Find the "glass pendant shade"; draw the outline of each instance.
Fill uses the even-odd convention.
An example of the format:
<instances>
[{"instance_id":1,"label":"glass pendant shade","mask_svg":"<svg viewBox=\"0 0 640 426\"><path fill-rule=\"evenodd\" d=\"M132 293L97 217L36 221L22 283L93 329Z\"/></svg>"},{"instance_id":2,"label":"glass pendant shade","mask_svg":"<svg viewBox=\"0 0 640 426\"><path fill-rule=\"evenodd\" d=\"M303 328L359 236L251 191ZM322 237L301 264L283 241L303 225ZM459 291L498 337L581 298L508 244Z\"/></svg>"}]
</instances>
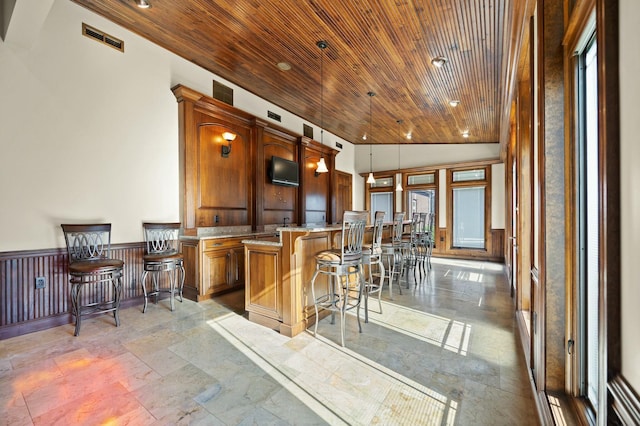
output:
<instances>
[{"instance_id":1,"label":"glass pendant shade","mask_svg":"<svg viewBox=\"0 0 640 426\"><path fill-rule=\"evenodd\" d=\"M328 171L325 161L323 157L321 157L317 164L316 173L327 173Z\"/></svg>"},{"instance_id":2,"label":"glass pendant shade","mask_svg":"<svg viewBox=\"0 0 640 426\"><path fill-rule=\"evenodd\" d=\"M375 180L374 176L372 172L369 173L366 183L367 182L369 184L375 184Z\"/></svg>"}]
</instances>

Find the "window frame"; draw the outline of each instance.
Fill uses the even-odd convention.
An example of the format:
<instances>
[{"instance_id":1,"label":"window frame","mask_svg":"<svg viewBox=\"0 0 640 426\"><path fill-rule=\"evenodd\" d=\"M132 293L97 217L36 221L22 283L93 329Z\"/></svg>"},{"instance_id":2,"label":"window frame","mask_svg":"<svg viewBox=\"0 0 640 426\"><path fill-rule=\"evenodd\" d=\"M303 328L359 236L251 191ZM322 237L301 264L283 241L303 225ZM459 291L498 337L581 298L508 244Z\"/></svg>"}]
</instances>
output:
<instances>
[{"instance_id":1,"label":"window frame","mask_svg":"<svg viewBox=\"0 0 640 426\"><path fill-rule=\"evenodd\" d=\"M476 166L453 168L447 169L447 216L446 239L446 246L449 251L462 255L471 257L476 256L481 253L484 254L488 253L489 248L491 209L491 168L489 164L482 166ZM456 247L453 243L453 230L454 212L453 199L454 189L461 188L470 188L474 187L484 187L484 248ZM484 179L473 180L458 182L453 181L453 173L483 169L485 175Z\"/></svg>"},{"instance_id":2,"label":"window frame","mask_svg":"<svg viewBox=\"0 0 640 426\"><path fill-rule=\"evenodd\" d=\"M403 203L405 207L405 211L407 212L407 217L411 217L412 209L410 205L411 201L408 195L409 191L418 190L433 190L435 194L434 215L434 233L438 231L439 203L439 170L435 169L431 170L426 170L418 172L412 172L403 174L403 178L406 182L406 184L403 188ZM409 185L409 180L411 176L425 175L430 174L434 176L434 183L429 183ZM434 249L438 244L438 239L434 237Z\"/></svg>"}]
</instances>

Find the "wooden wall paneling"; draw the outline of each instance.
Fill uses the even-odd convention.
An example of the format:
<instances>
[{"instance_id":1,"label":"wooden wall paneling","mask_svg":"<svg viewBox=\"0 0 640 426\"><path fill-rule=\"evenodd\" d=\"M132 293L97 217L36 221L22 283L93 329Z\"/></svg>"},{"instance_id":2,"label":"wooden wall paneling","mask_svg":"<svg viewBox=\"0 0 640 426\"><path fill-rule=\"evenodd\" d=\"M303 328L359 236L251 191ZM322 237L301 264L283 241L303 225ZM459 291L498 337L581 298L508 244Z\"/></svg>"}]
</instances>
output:
<instances>
[{"instance_id":1,"label":"wooden wall paneling","mask_svg":"<svg viewBox=\"0 0 640 426\"><path fill-rule=\"evenodd\" d=\"M256 186L263 193L258 202L258 215L260 219L257 223L258 226L273 224L283 225L286 217L288 224L296 223L298 216L299 187L291 187L272 184L269 174L272 155L298 162L299 168L297 140L294 136L274 129L266 128L263 133L263 138L258 142L257 175L258 179Z\"/></svg>"},{"instance_id":2,"label":"wooden wall paneling","mask_svg":"<svg viewBox=\"0 0 640 426\"><path fill-rule=\"evenodd\" d=\"M198 227L248 225L253 216L251 199L254 194L252 175L254 166L252 157L255 152L253 117L224 103L203 95L183 86L179 85L171 88L178 102L181 182L181 192L183 209L181 218L185 235L196 235ZM237 135L228 158L223 158L221 154L221 146L228 143L221 138L224 131L231 131Z\"/></svg>"},{"instance_id":3,"label":"wooden wall paneling","mask_svg":"<svg viewBox=\"0 0 640 426\"><path fill-rule=\"evenodd\" d=\"M60 325L72 323L75 319L70 315L69 282L67 252L63 249L49 249L45 250L10 252L0 253L0 340ZM142 257L144 250L144 242L112 245L112 257L122 259L124 263L122 298L123 305L141 303L138 299L143 295L139 281L142 271ZM93 291L85 291L83 296L87 301L95 296L110 292L109 286L102 286ZM35 277L44 276L47 284L44 289L35 289ZM74 333L71 328L68 333Z\"/></svg>"},{"instance_id":4,"label":"wooden wall paneling","mask_svg":"<svg viewBox=\"0 0 640 426\"><path fill-rule=\"evenodd\" d=\"M335 151L323 145L318 144L306 137L300 138L300 162L303 168L301 176L300 223L332 223L333 219L331 213L331 191L333 178L332 173L334 167ZM323 173L316 175L315 171L317 162L318 162L323 154L330 173Z\"/></svg>"},{"instance_id":5,"label":"wooden wall paneling","mask_svg":"<svg viewBox=\"0 0 640 426\"><path fill-rule=\"evenodd\" d=\"M196 137L195 133L196 127L190 124L194 122L194 104L202 95L185 87L179 85L171 88L178 102L178 115L179 165L180 187L182 207L181 212L181 221L185 235L196 235L197 231L196 218L196 201L195 188L197 188L197 182L195 178L196 170L194 166L197 162L197 158L195 153L191 146Z\"/></svg>"},{"instance_id":6,"label":"wooden wall paneling","mask_svg":"<svg viewBox=\"0 0 640 426\"><path fill-rule=\"evenodd\" d=\"M199 245L197 240L192 240L186 241L181 241L181 248L184 258L185 278L183 290L183 296L191 300L197 300L199 292L200 278L199 274L200 268L200 261L201 255L199 251Z\"/></svg>"},{"instance_id":7,"label":"wooden wall paneling","mask_svg":"<svg viewBox=\"0 0 640 426\"><path fill-rule=\"evenodd\" d=\"M254 119L252 129L255 151L253 156L254 160L253 174L252 177L254 195L251 199L251 216L250 220L253 225L253 229L260 231L264 231L263 204L263 199L265 190L264 179L263 179L267 172L264 162L263 147L263 141L265 129L269 124L262 120Z\"/></svg>"},{"instance_id":8,"label":"wooden wall paneling","mask_svg":"<svg viewBox=\"0 0 640 426\"><path fill-rule=\"evenodd\" d=\"M489 237L490 245L489 256L493 259L504 262L505 256L505 229L491 229L490 232L490 239Z\"/></svg>"},{"instance_id":9,"label":"wooden wall paneling","mask_svg":"<svg viewBox=\"0 0 640 426\"><path fill-rule=\"evenodd\" d=\"M206 122L210 118L203 114L196 114L198 130L197 135L198 152L197 175L197 198L196 225L201 227L249 225L250 191L251 182L250 139L251 132L249 128L230 125L219 121L213 122ZM228 144L222 137L222 132L231 131L236 134L236 139L231 143L232 149L228 157L223 157L221 153L222 146Z\"/></svg>"}]
</instances>

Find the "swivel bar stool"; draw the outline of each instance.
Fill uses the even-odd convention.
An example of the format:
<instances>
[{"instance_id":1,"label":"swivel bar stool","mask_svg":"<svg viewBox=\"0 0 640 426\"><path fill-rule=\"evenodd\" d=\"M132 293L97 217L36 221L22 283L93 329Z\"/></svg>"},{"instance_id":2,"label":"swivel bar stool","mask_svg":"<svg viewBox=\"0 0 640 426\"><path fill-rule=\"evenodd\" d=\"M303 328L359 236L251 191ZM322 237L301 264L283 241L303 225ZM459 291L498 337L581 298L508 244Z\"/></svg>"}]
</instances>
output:
<instances>
[{"instance_id":1,"label":"swivel bar stool","mask_svg":"<svg viewBox=\"0 0 640 426\"><path fill-rule=\"evenodd\" d=\"M363 254L363 266L367 266L367 279L365 282L364 296L365 312L365 323L368 323L368 300L370 295L378 294L379 311L382 315L381 294L384 283L385 273L385 269L382 258L383 253L381 246L382 234L384 225L385 211L376 211L375 213L371 244L364 244L362 252ZM374 273L374 268L377 271Z\"/></svg>"},{"instance_id":2,"label":"swivel bar stool","mask_svg":"<svg viewBox=\"0 0 640 426\"><path fill-rule=\"evenodd\" d=\"M393 286L394 276L398 278L398 286L400 294L402 295L402 290L400 284L400 278L403 273L402 242L403 223L405 212L394 213L394 215L391 238L382 242L381 247L383 253L383 257L386 261L387 265L389 288L389 295L391 299L393 296Z\"/></svg>"},{"instance_id":3,"label":"swivel bar stool","mask_svg":"<svg viewBox=\"0 0 640 426\"><path fill-rule=\"evenodd\" d=\"M359 314L360 306L364 285L362 270L362 248L365 228L368 212L345 211L343 216L340 248L321 251L315 255L316 269L311 281L312 298L314 302L315 318L314 336L316 337L320 310L327 310L331 312L333 325L335 321L335 313L339 312L341 323L341 343L344 347L345 315L348 310L357 309L357 316L359 331L362 332ZM326 275L328 279L315 282L320 274Z\"/></svg>"},{"instance_id":4,"label":"swivel bar stool","mask_svg":"<svg viewBox=\"0 0 640 426\"><path fill-rule=\"evenodd\" d=\"M144 297L143 314L147 310L148 297L155 296L155 302L157 305L159 293L169 293L171 311L174 311L174 296L178 294L180 302L184 301L182 295L185 276L185 272L183 264L183 255L179 252L178 241L180 223L151 223L145 222L143 226L146 248L146 252L143 258L143 272L140 281L143 289ZM153 287L152 291L147 293L146 277L151 272ZM168 286L161 286L159 282L163 272L168 280Z\"/></svg>"},{"instance_id":5,"label":"swivel bar stool","mask_svg":"<svg viewBox=\"0 0 640 426\"><path fill-rule=\"evenodd\" d=\"M113 312L116 326L120 325L118 311L120 302L124 261L110 258L110 246L111 224L62 224L68 255L68 269L70 277L71 291L71 311L76 321L74 335L79 336L82 316L100 313ZM107 282L111 286L106 286Z\"/></svg>"}]
</instances>

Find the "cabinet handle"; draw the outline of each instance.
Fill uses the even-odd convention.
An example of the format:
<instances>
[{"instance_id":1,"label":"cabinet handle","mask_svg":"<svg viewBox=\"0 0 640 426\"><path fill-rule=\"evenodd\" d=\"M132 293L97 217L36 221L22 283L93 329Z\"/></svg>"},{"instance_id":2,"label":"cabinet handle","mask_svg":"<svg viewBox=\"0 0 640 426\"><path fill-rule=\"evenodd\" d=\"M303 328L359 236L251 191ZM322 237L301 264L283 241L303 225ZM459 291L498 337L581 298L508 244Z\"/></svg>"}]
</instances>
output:
<instances>
[{"instance_id":1,"label":"cabinet handle","mask_svg":"<svg viewBox=\"0 0 640 426\"><path fill-rule=\"evenodd\" d=\"M230 265L231 261L231 253L227 252L226 257L227 261L226 262L226 277L227 285L229 285L231 280L231 269Z\"/></svg>"}]
</instances>

